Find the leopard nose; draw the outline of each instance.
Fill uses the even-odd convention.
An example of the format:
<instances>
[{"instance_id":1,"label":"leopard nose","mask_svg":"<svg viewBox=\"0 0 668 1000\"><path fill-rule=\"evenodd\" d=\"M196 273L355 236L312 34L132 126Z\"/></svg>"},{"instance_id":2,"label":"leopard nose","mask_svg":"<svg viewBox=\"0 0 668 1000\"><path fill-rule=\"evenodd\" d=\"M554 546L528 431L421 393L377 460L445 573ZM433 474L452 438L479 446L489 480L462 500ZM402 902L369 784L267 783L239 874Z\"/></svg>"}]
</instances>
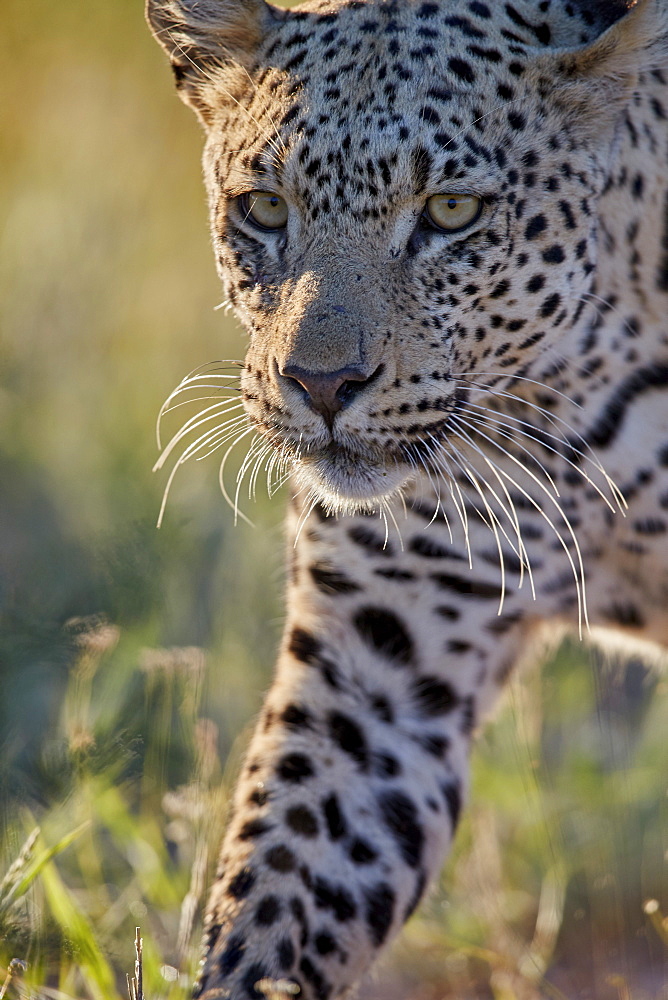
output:
<instances>
[{"instance_id":1,"label":"leopard nose","mask_svg":"<svg viewBox=\"0 0 668 1000\"><path fill-rule=\"evenodd\" d=\"M370 374L360 368L352 366L333 372L312 372L293 364L288 364L281 369L280 374L289 380L298 383L307 394L308 402L312 409L323 416L327 425L331 428L336 414L358 394L379 376L382 365Z\"/></svg>"}]
</instances>

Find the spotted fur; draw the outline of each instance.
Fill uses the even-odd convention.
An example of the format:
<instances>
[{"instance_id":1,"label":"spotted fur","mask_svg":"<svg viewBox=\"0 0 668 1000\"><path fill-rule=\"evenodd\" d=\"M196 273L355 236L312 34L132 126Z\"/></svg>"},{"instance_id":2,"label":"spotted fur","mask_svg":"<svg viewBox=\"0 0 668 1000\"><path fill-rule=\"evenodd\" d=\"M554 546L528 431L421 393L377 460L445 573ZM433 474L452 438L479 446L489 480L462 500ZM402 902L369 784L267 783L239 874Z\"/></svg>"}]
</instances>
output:
<instances>
[{"instance_id":1,"label":"spotted fur","mask_svg":"<svg viewBox=\"0 0 668 1000\"><path fill-rule=\"evenodd\" d=\"M225 424L225 408L215 409L202 448L253 433L246 470L254 477L263 461L296 484L288 519L291 558L286 627L276 675L241 774L208 912L205 955L197 997L260 998L264 979L296 985L305 1000L343 997L417 906L451 842L465 797L471 733L493 706L511 670L548 626L617 633L649 647L668 643L668 420L668 3L664 0L363 0L312 0L289 12L255 0L148 0L149 22L171 59L180 93L199 115L206 132L204 164L215 253L226 294L251 335L239 382L247 416ZM481 198L480 215L461 232L438 231L424 212L429 197L453 192ZM252 222L244 195L255 190L277 193L289 206L287 227L264 232Z\"/></svg>"}]
</instances>

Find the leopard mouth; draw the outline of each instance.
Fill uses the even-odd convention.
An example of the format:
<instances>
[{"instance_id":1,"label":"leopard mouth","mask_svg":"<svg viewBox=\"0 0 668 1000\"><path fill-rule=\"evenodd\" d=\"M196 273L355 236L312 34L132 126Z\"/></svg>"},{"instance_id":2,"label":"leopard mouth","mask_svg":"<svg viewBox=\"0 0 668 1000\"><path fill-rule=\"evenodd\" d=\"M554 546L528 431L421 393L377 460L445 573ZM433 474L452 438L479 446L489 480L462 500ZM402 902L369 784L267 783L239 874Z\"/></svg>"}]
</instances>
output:
<instances>
[{"instance_id":1,"label":"leopard mouth","mask_svg":"<svg viewBox=\"0 0 668 1000\"><path fill-rule=\"evenodd\" d=\"M411 477L411 470L393 456L384 455L378 452L362 452L332 440L324 446L310 451L295 460L295 473L299 482L332 510L349 513L356 510L374 510L390 497L398 493Z\"/></svg>"}]
</instances>

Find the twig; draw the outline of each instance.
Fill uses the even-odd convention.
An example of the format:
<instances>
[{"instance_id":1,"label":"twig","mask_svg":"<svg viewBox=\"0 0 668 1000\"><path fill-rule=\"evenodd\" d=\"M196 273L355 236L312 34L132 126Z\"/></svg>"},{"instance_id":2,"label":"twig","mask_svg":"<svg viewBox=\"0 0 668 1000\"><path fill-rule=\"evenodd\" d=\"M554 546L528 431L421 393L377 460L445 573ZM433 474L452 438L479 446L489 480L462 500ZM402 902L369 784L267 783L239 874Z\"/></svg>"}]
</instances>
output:
<instances>
[{"instance_id":1,"label":"twig","mask_svg":"<svg viewBox=\"0 0 668 1000\"><path fill-rule=\"evenodd\" d=\"M136 927L135 942L135 951L136 955L135 964L135 976L131 979L129 975L126 976L130 1000L144 1000L143 989L142 940L140 931L140 927Z\"/></svg>"}]
</instances>

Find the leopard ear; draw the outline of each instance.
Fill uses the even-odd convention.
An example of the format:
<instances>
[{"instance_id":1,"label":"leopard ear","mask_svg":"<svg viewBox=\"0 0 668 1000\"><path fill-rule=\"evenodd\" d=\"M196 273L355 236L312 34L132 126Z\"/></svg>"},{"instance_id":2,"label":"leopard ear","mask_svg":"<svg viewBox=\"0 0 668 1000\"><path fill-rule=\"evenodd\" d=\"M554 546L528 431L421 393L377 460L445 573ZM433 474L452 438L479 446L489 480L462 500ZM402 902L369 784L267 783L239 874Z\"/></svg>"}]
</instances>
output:
<instances>
[{"instance_id":1,"label":"leopard ear","mask_svg":"<svg viewBox=\"0 0 668 1000\"><path fill-rule=\"evenodd\" d=\"M619 112L637 87L641 71L668 67L668 6L661 0L628 0L628 10L595 40L580 48L552 52L548 58L549 65L540 67L540 87L552 101L561 103L577 129L578 120L592 135L596 128L605 129L616 122Z\"/></svg>"},{"instance_id":2,"label":"leopard ear","mask_svg":"<svg viewBox=\"0 0 668 1000\"><path fill-rule=\"evenodd\" d=\"M212 101L212 84L217 72L231 65L248 69L253 63L255 54L265 34L284 13L262 0L146 0L146 17L156 39L169 56L179 93L183 100L195 110L205 125L210 121Z\"/></svg>"}]
</instances>

